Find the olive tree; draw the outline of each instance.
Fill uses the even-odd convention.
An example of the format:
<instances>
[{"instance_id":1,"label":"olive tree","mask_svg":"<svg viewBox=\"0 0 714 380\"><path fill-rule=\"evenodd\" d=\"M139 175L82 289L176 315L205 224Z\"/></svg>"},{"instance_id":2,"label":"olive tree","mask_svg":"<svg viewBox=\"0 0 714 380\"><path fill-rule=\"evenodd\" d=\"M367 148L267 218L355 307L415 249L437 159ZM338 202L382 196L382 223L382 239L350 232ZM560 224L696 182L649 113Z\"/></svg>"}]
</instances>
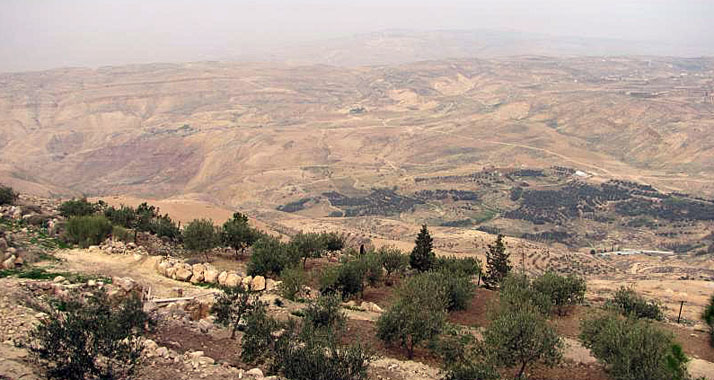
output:
<instances>
[{"instance_id":1,"label":"olive tree","mask_svg":"<svg viewBox=\"0 0 714 380\"><path fill-rule=\"evenodd\" d=\"M495 363L502 367L517 367L516 378L522 378L530 365L540 362L548 366L555 366L562 358L562 350L563 344L553 328L549 326L543 315L532 305L525 304L518 307L504 307L484 332L484 342Z\"/></svg>"},{"instance_id":2,"label":"olive tree","mask_svg":"<svg viewBox=\"0 0 714 380\"><path fill-rule=\"evenodd\" d=\"M211 219L193 219L184 229L182 235L185 248L194 253L204 253L208 262L208 252L219 244L219 238L220 236Z\"/></svg>"},{"instance_id":3,"label":"olive tree","mask_svg":"<svg viewBox=\"0 0 714 380\"><path fill-rule=\"evenodd\" d=\"M380 316L377 322L377 337L387 343L397 343L402 347L406 349L408 358L412 359L414 355L414 348L440 334L446 322L448 299L446 290L442 283L434 281L435 277L422 274L411 278L398 289L398 298L388 310Z\"/></svg>"}]
</instances>

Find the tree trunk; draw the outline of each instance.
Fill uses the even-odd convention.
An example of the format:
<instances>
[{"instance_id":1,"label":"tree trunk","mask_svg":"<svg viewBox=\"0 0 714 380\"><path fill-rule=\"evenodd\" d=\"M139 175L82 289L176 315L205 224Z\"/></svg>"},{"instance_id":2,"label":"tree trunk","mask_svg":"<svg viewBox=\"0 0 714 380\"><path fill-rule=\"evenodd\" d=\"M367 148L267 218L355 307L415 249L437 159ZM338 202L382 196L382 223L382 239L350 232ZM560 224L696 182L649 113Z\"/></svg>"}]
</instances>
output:
<instances>
[{"instance_id":1,"label":"tree trunk","mask_svg":"<svg viewBox=\"0 0 714 380\"><path fill-rule=\"evenodd\" d=\"M521 379L526 368L527 363L525 362L524 362L521 367L519 371L517 377L516 375L516 379Z\"/></svg>"}]
</instances>

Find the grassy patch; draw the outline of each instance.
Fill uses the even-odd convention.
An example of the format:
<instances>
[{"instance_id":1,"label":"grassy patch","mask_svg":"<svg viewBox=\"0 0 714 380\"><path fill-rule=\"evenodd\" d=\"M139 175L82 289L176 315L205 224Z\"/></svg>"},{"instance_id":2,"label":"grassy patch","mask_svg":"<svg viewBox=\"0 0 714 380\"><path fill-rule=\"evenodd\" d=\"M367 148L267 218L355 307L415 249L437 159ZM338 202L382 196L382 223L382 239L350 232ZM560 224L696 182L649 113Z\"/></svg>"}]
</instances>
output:
<instances>
[{"instance_id":1,"label":"grassy patch","mask_svg":"<svg viewBox=\"0 0 714 380\"><path fill-rule=\"evenodd\" d=\"M58 276L62 276L71 283L84 283L90 280L102 281L106 284L110 284L112 279L102 276L90 275L73 272L59 272L51 271L44 268L29 266L25 266L21 268L5 270L0 271L0 278L15 276L23 279L46 280L52 280Z\"/></svg>"}]
</instances>

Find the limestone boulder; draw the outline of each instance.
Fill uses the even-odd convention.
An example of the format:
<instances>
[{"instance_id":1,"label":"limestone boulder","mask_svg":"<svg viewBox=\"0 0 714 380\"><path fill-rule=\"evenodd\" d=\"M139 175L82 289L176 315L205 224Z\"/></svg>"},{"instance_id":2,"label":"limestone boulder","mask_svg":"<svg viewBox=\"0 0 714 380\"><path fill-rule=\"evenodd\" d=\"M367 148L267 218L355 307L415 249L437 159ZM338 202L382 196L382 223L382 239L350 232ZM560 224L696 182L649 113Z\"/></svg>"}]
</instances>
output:
<instances>
[{"instance_id":1,"label":"limestone boulder","mask_svg":"<svg viewBox=\"0 0 714 380\"><path fill-rule=\"evenodd\" d=\"M235 273L229 273L225 281L225 286L230 287L235 287L242 283L241 282L241 277L239 276Z\"/></svg>"},{"instance_id":2,"label":"limestone boulder","mask_svg":"<svg viewBox=\"0 0 714 380\"><path fill-rule=\"evenodd\" d=\"M199 283L203 281L204 279L205 266L202 264L194 264L192 267L192 276L190 280L193 283Z\"/></svg>"},{"instance_id":3,"label":"limestone boulder","mask_svg":"<svg viewBox=\"0 0 714 380\"><path fill-rule=\"evenodd\" d=\"M218 284L224 286L227 278L228 276L228 272L224 271L222 271L218 276Z\"/></svg>"},{"instance_id":4,"label":"limestone boulder","mask_svg":"<svg viewBox=\"0 0 714 380\"><path fill-rule=\"evenodd\" d=\"M217 270L210 268L212 269L207 269L204 273L204 282L212 284L216 284L218 276L219 275Z\"/></svg>"},{"instance_id":5,"label":"limestone boulder","mask_svg":"<svg viewBox=\"0 0 714 380\"><path fill-rule=\"evenodd\" d=\"M262 291L266 289L266 279L262 276L255 276L252 280L250 285L250 289L254 291Z\"/></svg>"},{"instance_id":6,"label":"limestone boulder","mask_svg":"<svg viewBox=\"0 0 714 380\"><path fill-rule=\"evenodd\" d=\"M191 266L187 264L182 264L184 265L179 266L175 273L175 279L181 281L188 281L191 277L193 275Z\"/></svg>"}]
</instances>

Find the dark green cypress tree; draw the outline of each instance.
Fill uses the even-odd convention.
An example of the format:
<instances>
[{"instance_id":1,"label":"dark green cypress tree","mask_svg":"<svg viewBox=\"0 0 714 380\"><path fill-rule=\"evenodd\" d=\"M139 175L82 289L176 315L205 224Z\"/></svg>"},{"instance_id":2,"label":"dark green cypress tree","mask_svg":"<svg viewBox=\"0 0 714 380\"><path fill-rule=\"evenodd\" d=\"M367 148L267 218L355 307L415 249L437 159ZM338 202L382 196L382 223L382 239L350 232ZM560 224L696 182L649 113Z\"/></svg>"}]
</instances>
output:
<instances>
[{"instance_id":1,"label":"dark green cypress tree","mask_svg":"<svg viewBox=\"0 0 714 380\"><path fill-rule=\"evenodd\" d=\"M433 251L433 239L431 238L426 225L423 225L422 228L415 241L415 246L410 255L410 266L420 272L424 272L431 269L436 259L435 254Z\"/></svg>"},{"instance_id":2,"label":"dark green cypress tree","mask_svg":"<svg viewBox=\"0 0 714 380\"><path fill-rule=\"evenodd\" d=\"M496 241L492 244L488 246L488 250L486 254L487 268L486 275L484 278L484 283L487 288L497 288L501 282L508 274L512 268L509 262L509 257L510 255L506 250L505 244L503 242L503 236L499 234Z\"/></svg>"}]
</instances>

